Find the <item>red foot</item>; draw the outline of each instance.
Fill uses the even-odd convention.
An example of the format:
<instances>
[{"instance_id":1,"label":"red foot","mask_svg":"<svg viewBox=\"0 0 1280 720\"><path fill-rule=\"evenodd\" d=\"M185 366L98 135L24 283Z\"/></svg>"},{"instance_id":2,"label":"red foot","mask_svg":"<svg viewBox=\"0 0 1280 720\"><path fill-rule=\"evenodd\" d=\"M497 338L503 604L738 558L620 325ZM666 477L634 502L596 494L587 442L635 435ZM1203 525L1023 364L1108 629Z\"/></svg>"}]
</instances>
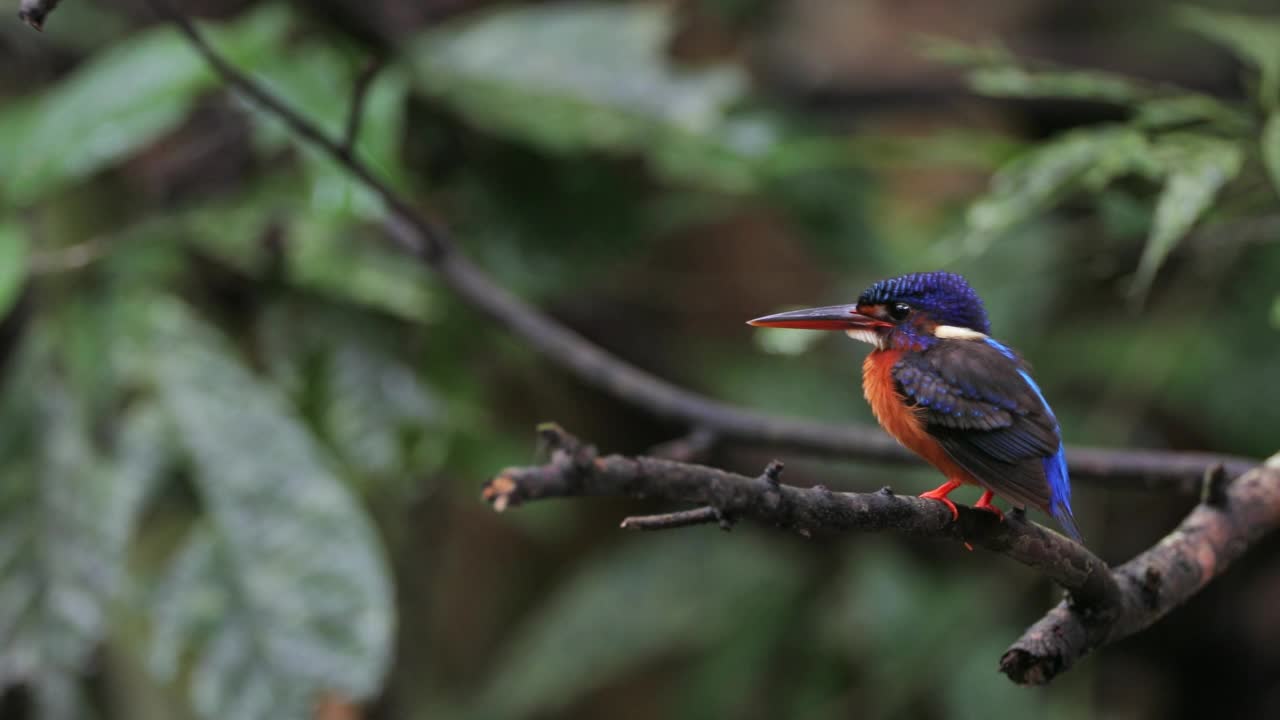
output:
<instances>
[{"instance_id":1,"label":"red foot","mask_svg":"<svg viewBox=\"0 0 1280 720\"><path fill-rule=\"evenodd\" d=\"M959 514L958 509L953 501L949 500L947 496L952 491L961 486L961 482L953 480L949 480L948 482L931 491L922 494L918 497L939 500L949 507L953 516L953 520L958 520Z\"/></svg>"},{"instance_id":2,"label":"red foot","mask_svg":"<svg viewBox=\"0 0 1280 720\"><path fill-rule=\"evenodd\" d=\"M985 510L994 513L1002 523L1004 520L1004 516L1001 510L997 507L991 504L994 494L992 490L986 490L972 508L976 509Z\"/></svg>"}]
</instances>

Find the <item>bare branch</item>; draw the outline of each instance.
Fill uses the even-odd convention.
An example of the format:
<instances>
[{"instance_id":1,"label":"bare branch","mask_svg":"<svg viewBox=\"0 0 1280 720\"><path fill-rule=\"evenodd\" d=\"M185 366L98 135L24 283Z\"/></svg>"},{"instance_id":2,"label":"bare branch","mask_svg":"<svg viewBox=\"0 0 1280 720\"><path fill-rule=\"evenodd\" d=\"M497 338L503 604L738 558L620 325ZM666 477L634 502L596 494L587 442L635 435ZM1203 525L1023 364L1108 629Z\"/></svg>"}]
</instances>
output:
<instances>
[{"instance_id":1,"label":"bare branch","mask_svg":"<svg viewBox=\"0 0 1280 720\"><path fill-rule=\"evenodd\" d=\"M336 140L247 75L238 70L210 46L192 22L165 0L148 0L154 11L175 24L227 84L285 123L301 139L326 152L387 203L387 232L396 247L420 259L436 271L444 282L467 303L520 337L529 346L584 381L626 403L687 426L705 428L724 440L811 454L900 464L920 462L877 428L818 423L746 410L702 396L661 379L612 355L497 284L459 252L447 232L418 211ZM1087 448L1069 448L1068 457L1073 479L1103 481L1110 488L1156 489L1190 494L1198 491L1205 469L1218 462L1233 476L1258 464L1254 459L1210 454Z\"/></svg>"},{"instance_id":2,"label":"bare branch","mask_svg":"<svg viewBox=\"0 0 1280 720\"><path fill-rule=\"evenodd\" d=\"M1092 650L1142 631L1199 592L1259 539L1280 526L1280 453L1228 485L1216 503L1212 491L1175 530L1156 545L1114 570L1113 575L1119 589L1114 603L1085 608L1068 600L1061 603L1028 630L1001 658L1001 670L1019 684L1045 684Z\"/></svg>"},{"instance_id":3,"label":"bare branch","mask_svg":"<svg viewBox=\"0 0 1280 720\"><path fill-rule=\"evenodd\" d=\"M724 530L730 530L733 522L717 509L709 506L705 506L700 508L657 515L637 516L631 516L624 519L619 528L647 531L683 528L694 525L716 523Z\"/></svg>"},{"instance_id":4,"label":"bare branch","mask_svg":"<svg viewBox=\"0 0 1280 720\"><path fill-rule=\"evenodd\" d=\"M755 479L710 467L648 457L598 456L595 450L557 427L544 427L543 432L553 449L550 461L544 465L506 469L484 486L482 495L499 511L523 502L555 497L616 496L653 498L708 507L728 518L747 519L809 535L856 531L893 531L911 535L951 539L980 546L1034 568L1072 592L1076 602L1089 607L1111 604L1118 589L1105 563L1081 545L1012 513L1002 523L993 513L961 507L959 520L953 522L950 510L936 501L891 493L887 488L874 493L842 493L820 487L804 488L778 483L781 463L774 463Z\"/></svg>"},{"instance_id":5,"label":"bare branch","mask_svg":"<svg viewBox=\"0 0 1280 720\"><path fill-rule=\"evenodd\" d=\"M484 487L483 496L499 510L522 502L554 497L619 496L654 498L705 506L696 510L624 521L624 527L665 528L712 521L717 517L746 518L806 534L884 530L972 543L1032 567L1067 590L1069 596L1034 625L1003 656L1000 667L1015 683L1045 684L1090 651L1143 630L1201 590L1262 536L1280 526L1280 453L1223 489L1222 504L1201 503L1167 538L1114 571L1083 546L1011 512L1003 523L990 513L960 507L960 520L953 522L948 508L931 500L893 495L887 488L875 493L836 493L821 487L801 488L778 483L774 472L751 478L708 467L645 457L597 456L595 449L557 428L548 428L554 450L548 463L541 466L506 469Z\"/></svg>"},{"instance_id":6,"label":"bare branch","mask_svg":"<svg viewBox=\"0 0 1280 720\"><path fill-rule=\"evenodd\" d=\"M46 19L57 7L61 0L21 0L18 12L19 19L38 31L43 31Z\"/></svg>"}]
</instances>

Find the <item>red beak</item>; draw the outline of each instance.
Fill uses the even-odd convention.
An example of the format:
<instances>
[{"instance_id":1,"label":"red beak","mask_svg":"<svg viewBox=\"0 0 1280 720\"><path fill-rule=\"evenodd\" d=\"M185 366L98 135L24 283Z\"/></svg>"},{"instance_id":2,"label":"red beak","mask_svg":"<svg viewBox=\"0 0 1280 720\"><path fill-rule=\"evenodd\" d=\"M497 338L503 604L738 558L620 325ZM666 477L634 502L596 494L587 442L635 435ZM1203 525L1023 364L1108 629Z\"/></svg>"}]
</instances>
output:
<instances>
[{"instance_id":1,"label":"red beak","mask_svg":"<svg viewBox=\"0 0 1280 720\"><path fill-rule=\"evenodd\" d=\"M884 321L859 313L856 305L840 305L792 311L770 315L748 321L749 325L765 327L843 331L853 329L873 329L879 327L891 327L892 323Z\"/></svg>"}]
</instances>

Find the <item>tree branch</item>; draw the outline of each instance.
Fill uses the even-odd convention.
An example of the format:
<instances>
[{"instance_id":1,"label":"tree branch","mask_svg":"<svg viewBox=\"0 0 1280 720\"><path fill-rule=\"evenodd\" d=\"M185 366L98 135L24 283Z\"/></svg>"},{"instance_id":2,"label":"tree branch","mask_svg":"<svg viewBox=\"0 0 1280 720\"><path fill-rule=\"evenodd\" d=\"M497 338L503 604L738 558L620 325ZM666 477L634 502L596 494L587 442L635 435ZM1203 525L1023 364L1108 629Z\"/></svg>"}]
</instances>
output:
<instances>
[{"instance_id":1,"label":"tree branch","mask_svg":"<svg viewBox=\"0 0 1280 720\"><path fill-rule=\"evenodd\" d=\"M61 0L21 0L17 17L37 31L43 31L46 19L57 7Z\"/></svg>"},{"instance_id":2,"label":"tree branch","mask_svg":"<svg viewBox=\"0 0 1280 720\"><path fill-rule=\"evenodd\" d=\"M553 451L548 464L506 469L484 486L482 495L499 511L526 501L555 497L620 496L653 498L706 506L695 510L623 522L625 527L666 529L727 518L747 518L804 534L888 530L911 535L951 539L984 547L1035 569L1064 588L1068 597L1030 628L1001 658L1001 669L1018 684L1045 684L1092 650L1143 630L1198 592L1263 535L1280 526L1280 453L1226 487L1217 472L1206 477L1206 500L1196 507L1177 529L1152 548L1113 570L1085 547L1011 512L1002 523L993 514L961 506L959 519L953 523L949 509L936 501L895 495L887 488L875 493L838 493L819 487L805 489L778 483L776 473L752 478L712 468L647 457L597 456L596 450L550 424L540 429Z\"/></svg>"},{"instance_id":3,"label":"tree branch","mask_svg":"<svg viewBox=\"0 0 1280 720\"><path fill-rule=\"evenodd\" d=\"M507 291L462 255L447 232L417 211L406 199L381 180L353 153L345 152L343 142L330 137L314 123L232 65L210 46L193 23L166 0L147 0L157 14L175 24L227 84L285 123L301 139L326 152L387 203L387 233L396 247L426 263L463 300L518 336L529 346L590 385L661 418L710 431L723 440L810 454L891 463L917 463L916 459L876 427L833 425L771 415L735 407L678 387L621 360ZM1258 464L1255 459L1202 453L1078 448L1067 450L1073 478L1105 482L1109 488L1123 487L1192 493L1207 467L1221 463L1229 474L1238 474Z\"/></svg>"},{"instance_id":4,"label":"tree branch","mask_svg":"<svg viewBox=\"0 0 1280 720\"><path fill-rule=\"evenodd\" d=\"M620 525L621 529L627 529L649 531L681 528L701 524L718 523L722 529L729 530L732 526L732 521L717 509L709 506L705 506L700 508L657 515L637 516L631 516L624 519Z\"/></svg>"},{"instance_id":5,"label":"tree branch","mask_svg":"<svg viewBox=\"0 0 1280 720\"><path fill-rule=\"evenodd\" d=\"M384 63L382 57L373 57L366 64L357 76L353 84L353 90L341 148L347 157L354 155L364 114L364 105L373 82Z\"/></svg>"},{"instance_id":6,"label":"tree branch","mask_svg":"<svg viewBox=\"0 0 1280 720\"><path fill-rule=\"evenodd\" d=\"M1205 498L1170 535L1112 572L1119 589L1115 602L1099 608L1082 607L1066 599L1030 628L1001 658L1001 670L1018 684L1045 684L1092 650L1144 630L1196 594L1267 533L1280 527L1280 453L1223 488L1220 477L1207 477Z\"/></svg>"},{"instance_id":7,"label":"tree branch","mask_svg":"<svg viewBox=\"0 0 1280 720\"><path fill-rule=\"evenodd\" d=\"M953 521L950 510L943 503L917 497L897 495L887 488L873 493L838 493L823 487L803 488L779 483L780 464L773 464L759 476L753 478L710 467L648 457L598 456L594 447L583 444L557 426L548 424L539 429L553 455L545 465L506 469L484 486L482 494L499 512L520 503L554 497L617 496L655 499L706 506L725 518L748 519L807 535L854 531L892 531L910 535L950 539L983 547L1032 567L1072 592L1077 602L1091 607L1111 604L1118 589L1105 563L1083 546L1011 512L1003 522L990 512L961 507L959 521Z\"/></svg>"}]
</instances>

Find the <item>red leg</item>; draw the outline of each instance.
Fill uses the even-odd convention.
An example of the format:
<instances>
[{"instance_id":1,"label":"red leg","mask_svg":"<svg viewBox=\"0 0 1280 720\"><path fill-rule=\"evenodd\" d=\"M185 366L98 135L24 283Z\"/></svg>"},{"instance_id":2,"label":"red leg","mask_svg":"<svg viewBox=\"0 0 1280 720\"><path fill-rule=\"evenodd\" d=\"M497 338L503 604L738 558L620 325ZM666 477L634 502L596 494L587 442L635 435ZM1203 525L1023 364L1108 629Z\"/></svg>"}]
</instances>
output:
<instances>
[{"instance_id":1,"label":"red leg","mask_svg":"<svg viewBox=\"0 0 1280 720\"><path fill-rule=\"evenodd\" d=\"M931 491L922 494L918 497L939 500L949 507L953 515L953 520L957 520L959 516L958 510L954 502L948 499L947 495L954 490L963 484L955 480L949 480L946 483Z\"/></svg>"},{"instance_id":2,"label":"red leg","mask_svg":"<svg viewBox=\"0 0 1280 720\"><path fill-rule=\"evenodd\" d=\"M986 510L994 513L1001 521L1005 520L1002 511L997 507L991 504L994 494L992 490L986 490L977 502L973 506L974 509Z\"/></svg>"}]
</instances>

